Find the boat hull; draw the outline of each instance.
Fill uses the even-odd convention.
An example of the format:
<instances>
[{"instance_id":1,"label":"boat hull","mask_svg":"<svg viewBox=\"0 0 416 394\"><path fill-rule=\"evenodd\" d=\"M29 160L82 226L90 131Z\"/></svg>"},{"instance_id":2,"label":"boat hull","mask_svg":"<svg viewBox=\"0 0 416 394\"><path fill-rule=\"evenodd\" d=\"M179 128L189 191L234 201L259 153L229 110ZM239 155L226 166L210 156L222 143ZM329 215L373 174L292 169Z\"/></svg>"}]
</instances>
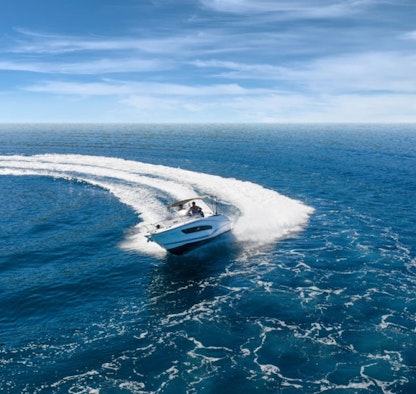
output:
<instances>
[{"instance_id":1,"label":"boat hull","mask_svg":"<svg viewBox=\"0 0 416 394\"><path fill-rule=\"evenodd\" d=\"M191 250L200 245L208 242L222 234L231 230L231 222L225 215L214 215L204 218L200 218L166 230L152 233L148 236L148 240L158 244L169 252L173 254L179 255Z\"/></svg>"}]
</instances>

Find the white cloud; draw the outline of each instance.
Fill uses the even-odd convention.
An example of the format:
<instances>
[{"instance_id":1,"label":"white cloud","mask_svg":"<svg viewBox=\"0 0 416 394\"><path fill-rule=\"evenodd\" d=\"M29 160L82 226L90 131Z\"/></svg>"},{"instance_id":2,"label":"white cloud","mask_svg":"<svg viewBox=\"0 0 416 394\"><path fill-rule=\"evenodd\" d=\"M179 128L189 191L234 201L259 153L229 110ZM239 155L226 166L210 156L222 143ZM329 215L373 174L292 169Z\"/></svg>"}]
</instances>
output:
<instances>
[{"instance_id":1,"label":"white cloud","mask_svg":"<svg viewBox=\"0 0 416 394\"><path fill-rule=\"evenodd\" d=\"M322 23L321 19L339 18L352 15L385 0L199 0L205 9L186 8L187 15L175 24L166 23L166 28L147 29L147 21L137 30L129 26L129 35L107 36L48 34L20 29L14 41L1 40L9 47L2 47L0 70L27 72L19 82L20 75L4 72L4 85L7 89L15 82L17 94L29 97L44 97L45 101L80 101L117 107L150 121L240 121L245 122L268 121L292 122L313 121L390 121L415 119L414 96L416 89L416 56L412 51L412 40L416 40L416 32L407 26L396 27L391 35L391 23L385 33L371 23L373 14L368 13L354 19L354 30L348 20L337 23ZM189 10L200 19L189 20ZM300 23L285 23L292 19L298 21L304 18ZM379 36L389 37L388 44ZM100 78L111 74L112 79ZM399 34L399 28L408 32ZM285 20L279 24L276 19Z\"/></svg>"},{"instance_id":2,"label":"white cloud","mask_svg":"<svg viewBox=\"0 0 416 394\"><path fill-rule=\"evenodd\" d=\"M364 122L377 123L416 122L416 96L413 94L385 94L374 95L360 95L362 94L350 95L328 96L323 99L327 105L327 109L324 117L324 121L329 122ZM312 121L317 120L317 114L312 113L308 116Z\"/></svg>"},{"instance_id":3,"label":"white cloud","mask_svg":"<svg viewBox=\"0 0 416 394\"><path fill-rule=\"evenodd\" d=\"M151 111L157 108L161 111L172 110L175 108L178 109L178 104L177 100L158 98L160 97L132 95L122 99L121 102L129 106L133 107L139 111Z\"/></svg>"},{"instance_id":4,"label":"white cloud","mask_svg":"<svg viewBox=\"0 0 416 394\"><path fill-rule=\"evenodd\" d=\"M131 82L127 81L104 80L104 81L95 83L95 82L82 83L78 82L50 81L43 82L24 87L26 91L65 95L86 95L90 96L111 95L119 95L142 94L158 96L187 96L191 97L198 96L224 96L235 95L258 94L265 92L261 89L247 90L236 84L223 84L203 86L182 85L169 83L164 84L160 83Z\"/></svg>"},{"instance_id":5,"label":"white cloud","mask_svg":"<svg viewBox=\"0 0 416 394\"><path fill-rule=\"evenodd\" d=\"M408 32L407 32L402 35L401 38L407 40L416 40L416 30Z\"/></svg>"},{"instance_id":6,"label":"white cloud","mask_svg":"<svg viewBox=\"0 0 416 394\"><path fill-rule=\"evenodd\" d=\"M101 82L87 82L89 83L75 82L49 81L39 83L24 87L23 90L31 92L52 94L55 95L66 95L89 96L127 95L133 93L133 91L131 87L125 84L120 84Z\"/></svg>"},{"instance_id":7,"label":"white cloud","mask_svg":"<svg viewBox=\"0 0 416 394\"><path fill-rule=\"evenodd\" d=\"M110 51L140 49L140 41L131 38L109 39L105 39L101 37L90 38L73 36L69 36L54 34L49 34L37 32L25 29L16 30L22 35L17 41L17 45L10 51L18 53L47 54L45 53L64 53L78 51Z\"/></svg>"},{"instance_id":8,"label":"white cloud","mask_svg":"<svg viewBox=\"0 0 416 394\"><path fill-rule=\"evenodd\" d=\"M271 89L265 90L242 88L236 85L189 86L185 85L140 83L107 80L100 83L47 82L28 88L31 92L74 97L103 97L114 102L114 107L124 107L128 117L124 117L124 121L207 122L399 122L416 122L416 98L414 94L408 93L347 94L342 92L322 93L289 93Z\"/></svg>"},{"instance_id":9,"label":"white cloud","mask_svg":"<svg viewBox=\"0 0 416 394\"><path fill-rule=\"evenodd\" d=\"M309 0L258 0L254 1L250 0L200 0L201 4L205 7L213 10L219 12L238 14L266 14L271 13L278 14L282 18L334 18L357 12L364 6L375 2L372 0L316 0L312 2Z\"/></svg>"},{"instance_id":10,"label":"white cloud","mask_svg":"<svg viewBox=\"0 0 416 394\"><path fill-rule=\"evenodd\" d=\"M239 96L231 97L226 100L220 97L206 97L202 100L190 101L184 97L171 98L167 97L132 96L122 102L133 108L141 119L155 119L168 122L186 121L203 122L278 122L300 123L305 122L317 123L324 122L368 122L373 123L392 122L416 122L416 97L411 95L393 95L386 94L375 96L351 95L338 95L308 96L300 94L271 94L262 96Z\"/></svg>"},{"instance_id":11,"label":"white cloud","mask_svg":"<svg viewBox=\"0 0 416 394\"><path fill-rule=\"evenodd\" d=\"M40 70L42 69L42 65L37 64L33 63L28 63L9 61L0 61L0 70L5 71L22 71L37 72L41 72Z\"/></svg>"},{"instance_id":12,"label":"white cloud","mask_svg":"<svg viewBox=\"0 0 416 394\"><path fill-rule=\"evenodd\" d=\"M144 72L162 70L167 70L172 66L170 62L157 60L145 60L129 58L124 59L122 58L112 59L104 58L96 60L86 60L82 62L71 63L39 62L31 61L33 62L7 61L0 61L0 70L19 71L23 71L48 74L72 74L76 75L83 74L90 75L94 74L113 73L140 72Z\"/></svg>"},{"instance_id":13,"label":"white cloud","mask_svg":"<svg viewBox=\"0 0 416 394\"><path fill-rule=\"evenodd\" d=\"M324 58L312 62L308 65L298 68L288 70L284 78L301 81L311 89L322 92L366 92L389 91L398 93L401 92L416 92L416 78L414 71L416 68L416 55L408 55L402 53L386 52L372 53L354 54Z\"/></svg>"},{"instance_id":14,"label":"white cloud","mask_svg":"<svg viewBox=\"0 0 416 394\"><path fill-rule=\"evenodd\" d=\"M295 90L304 90L324 93L361 91L360 92L386 91L403 92L416 92L416 77L414 71L416 67L416 55L391 52L373 52L371 53L362 53L325 57L284 67L265 64L249 64L216 60L191 62L194 66L204 68L211 68L216 71L214 75L222 78L237 79L269 80L276 86L289 86Z\"/></svg>"},{"instance_id":15,"label":"white cloud","mask_svg":"<svg viewBox=\"0 0 416 394\"><path fill-rule=\"evenodd\" d=\"M196 67L201 68L212 68L217 70L216 75L220 77L240 79L260 79L258 80L267 79L278 79L280 75L286 71L284 67L267 64L255 64L239 63L230 61L212 60L208 60L204 61L200 60L189 62Z\"/></svg>"},{"instance_id":16,"label":"white cloud","mask_svg":"<svg viewBox=\"0 0 416 394\"><path fill-rule=\"evenodd\" d=\"M109 39L102 37L84 37L60 35L40 33L28 30L21 29L17 31L22 35L17 42L9 51L15 53L46 54L62 54L74 52L98 52L102 51L109 52L133 51L151 54L176 54L189 51L213 49L216 43L220 42L224 38L220 35L204 33L203 31L190 33L178 31L159 38L155 38L151 36L147 37L142 34L136 34L136 37L121 37Z\"/></svg>"},{"instance_id":17,"label":"white cloud","mask_svg":"<svg viewBox=\"0 0 416 394\"><path fill-rule=\"evenodd\" d=\"M308 62L296 63L285 66L217 60L197 60L186 63L199 69L212 70L212 74L204 74L205 79L219 78L240 81L249 79L255 81L264 81L269 80L273 87L279 86L283 89L291 88L296 90L303 89L320 92L383 91L412 92L416 90L416 78L414 72L416 68L416 55L392 52L373 52L323 57ZM33 62L29 63L14 61L0 61L0 70L24 71L49 74L92 75L111 73L146 72L165 71L177 69L178 65L171 61L153 60L145 60L130 58L123 59L118 58L85 61L74 63ZM211 94L216 94L214 90L218 88L218 94L242 94L244 90L240 83L230 84L212 84L211 88L204 85L186 85L170 84L172 92L185 92L185 94L197 94L196 92L211 90ZM148 83L144 88L172 94L166 91L168 84L161 85Z\"/></svg>"}]
</instances>

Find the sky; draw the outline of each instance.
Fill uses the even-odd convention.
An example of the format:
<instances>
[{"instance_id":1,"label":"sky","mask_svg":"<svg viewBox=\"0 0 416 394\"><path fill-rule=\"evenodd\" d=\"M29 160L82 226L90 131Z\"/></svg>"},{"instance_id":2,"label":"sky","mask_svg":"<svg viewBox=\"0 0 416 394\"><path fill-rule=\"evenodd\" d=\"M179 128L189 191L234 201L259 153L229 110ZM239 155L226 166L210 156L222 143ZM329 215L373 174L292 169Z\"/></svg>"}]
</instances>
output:
<instances>
[{"instance_id":1,"label":"sky","mask_svg":"<svg viewBox=\"0 0 416 394\"><path fill-rule=\"evenodd\" d=\"M416 0L1 0L0 15L0 122L57 122L222 123L275 122L279 123L364 122L379 123L416 122Z\"/></svg>"}]
</instances>

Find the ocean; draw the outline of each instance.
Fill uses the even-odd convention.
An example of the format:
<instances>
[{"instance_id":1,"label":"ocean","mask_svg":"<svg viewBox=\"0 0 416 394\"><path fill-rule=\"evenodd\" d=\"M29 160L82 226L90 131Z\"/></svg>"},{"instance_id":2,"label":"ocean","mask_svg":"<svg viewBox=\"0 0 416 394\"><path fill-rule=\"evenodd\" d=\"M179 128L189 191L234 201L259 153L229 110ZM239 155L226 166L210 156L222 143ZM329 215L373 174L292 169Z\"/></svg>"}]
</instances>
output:
<instances>
[{"instance_id":1,"label":"ocean","mask_svg":"<svg viewBox=\"0 0 416 394\"><path fill-rule=\"evenodd\" d=\"M145 124L4 124L0 126L0 384L1 393L162 393L166 394L251 393L416 393L416 125L306 124L293 125ZM218 199L218 209L233 221L233 231L180 257L169 254L143 236L147 225L163 218L167 203L201 194Z\"/></svg>"}]
</instances>

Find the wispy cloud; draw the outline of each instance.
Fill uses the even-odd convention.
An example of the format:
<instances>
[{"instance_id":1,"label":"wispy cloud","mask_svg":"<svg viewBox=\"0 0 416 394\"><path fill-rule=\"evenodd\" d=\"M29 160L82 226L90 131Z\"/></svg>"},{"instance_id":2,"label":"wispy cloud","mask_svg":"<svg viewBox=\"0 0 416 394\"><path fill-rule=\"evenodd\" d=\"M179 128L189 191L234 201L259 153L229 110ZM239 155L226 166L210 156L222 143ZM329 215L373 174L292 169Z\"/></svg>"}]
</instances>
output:
<instances>
[{"instance_id":1,"label":"wispy cloud","mask_svg":"<svg viewBox=\"0 0 416 394\"><path fill-rule=\"evenodd\" d=\"M84 95L88 95L92 96L99 95L121 95L142 94L158 96L200 96L198 97L209 96L259 94L263 93L267 90L261 89L254 89L252 90L246 89L237 84L217 84L205 86L201 85L184 85L168 83L152 83L128 81L104 80L103 81L94 83L90 82L85 83L77 82L53 81L45 81L22 88L27 91L57 94Z\"/></svg>"},{"instance_id":2,"label":"wispy cloud","mask_svg":"<svg viewBox=\"0 0 416 394\"><path fill-rule=\"evenodd\" d=\"M416 30L408 32L407 32L403 34L402 34L401 38L407 40L416 40Z\"/></svg>"},{"instance_id":3,"label":"wispy cloud","mask_svg":"<svg viewBox=\"0 0 416 394\"><path fill-rule=\"evenodd\" d=\"M116 98L118 110L129 114L129 119L138 119L145 121L196 122L227 122L232 121L249 122L384 122L415 121L416 102L412 93L385 92L376 94L350 93L330 91L310 92L280 91L276 89L245 88L237 84L223 84L204 86L152 83L139 83L131 81L104 80L97 83L66 82L47 81L25 88L32 93L53 94L59 101L65 97L87 99L95 97L105 97Z\"/></svg>"},{"instance_id":4,"label":"wispy cloud","mask_svg":"<svg viewBox=\"0 0 416 394\"><path fill-rule=\"evenodd\" d=\"M189 63L194 66L200 68L217 70L215 76L223 78L248 79L256 79L260 80L265 79L279 79L279 76L287 70L284 67L267 64L258 64L254 63L252 64L240 63L229 61L225 61L210 59L212 60L196 60Z\"/></svg>"},{"instance_id":5,"label":"wispy cloud","mask_svg":"<svg viewBox=\"0 0 416 394\"><path fill-rule=\"evenodd\" d=\"M44 93L56 95L65 95L88 96L126 95L130 94L134 91L132 87L126 84L120 84L109 82L76 82L54 81L44 81L26 87L22 87L22 90L39 93Z\"/></svg>"},{"instance_id":6,"label":"wispy cloud","mask_svg":"<svg viewBox=\"0 0 416 394\"><path fill-rule=\"evenodd\" d=\"M237 14L277 14L282 18L335 18L359 11L362 7L367 6L375 2L374 0L316 0L312 2L305 0L259 0L255 1L247 0L200 0L201 4L205 7L218 12Z\"/></svg>"},{"instance_id":7,"label":"wispy cloud","mask_svg":"<svg viewBox=\"0 0 416 394\"><path fill-rule=\"evenodd\" d=\"M191 64L195 66L215 70L213 74L217 77L242 80L243 79L270 80L277 87L279 83L297 90L306 88L308 91L333 93L334 92L361 92L365 93L381 91L412 92L416 91L416 80L413 73L416 68L416 55L391 52L370 52L353 54L323 57L306 62L294 62L289 66L276 66L265 64L249 64L214 60L206 61L196 61Z\"/></svg>"},{"instance_id":8,"label":"wispy cloud","mask_svg":"<svg viewBox=\"0 0 416 394\"><path fill-rule=\"evenodd\" d=\"M151 36L147 37L142 34L136 34L136 37L121 37L109 39L105 37L93 37L46 34L24 29L18 29L20 37L8 51L15 53L46 54L62 54L74 52L91 52L110 51L114 52L132 51L153 54L176 54L193 50L203 51L204 48L211 47L222 39L220 35L208 34L202 31L198 32L178 32L171 35L167 35L157 38Z\"/></svg>"},{"instance_id":9,"label":"wispy cloud","mask_svg":"<svg viewBox=\"0 0 416 394\"><path fill-rule=\"evenodd\" d=\"M138 50L142 48L141 42L130 38L109 39L104 37L67 36L63 35L43 33L25 29L18 29L17 31L20 35L16 40L15 45L10 50L11 52L20 53L45 54L51 53L58 54L83 51L111 51Z\"/></svg>"},{"instance_id":10,"label":"wispy cloud","mask_svg":"<svg viewBox=\"0 0 416 394\"><path fill-rule=\"evenodd\" d=\"M416 68L416 55L397 52L368 52L366 53L352 54L323 58L314 61L309 64L298 69L295 68L288 71L287 78L303 80L307 84L309 88L315 91L338 92L360 92L364 93L375 92L416 92L416 80L414 76L414 71Z\"/></svg>"},{"instance_id":11,"label":"wispy cloud","mask_svg":"<svg viewBox=\"0 0 416 394\"><path fill-rule=\"evenodd\" d=\"M69 63L59 62L38 62L34 61L30 62L20 61L0 61L0 70L9 71L23 71L46 74L57 74L88 75L112 73L141 72L147 72L161 70L167 70L171 68L170 62L159 60L145 60L126 58L128 59L108 59L104 58L96 60L88 60L81 62Z\"/></svg>"},{"instance_id":12,"label":"wispy cloud","mask_svg":"<svg viewBox=\"0 0 416 394\"><path fill-rule=\"evenodd\" d=\"M416 32L410 15L415 5L409 0L400 1L400 6L392 0L200 0L172 8L173 2L157 1L158 7L137 5L134 11L145 10L143 15L135 14L139 23L132 25L133 15L127 15L128 24L116 23L113 30L105 23L96 23L95 30L80 26L77 34L64 34L74 30L72 25L51 34L57 26L46 23L39 31L22 28L9 30L1 36L0 69L4 90L11 89L19 97L41 97L45 102L62 103L62 112L68 111L67 103L85 102L114 106L142 119L176 121L300 121L367 121L415 118L414 103L416 58L413 48ZM90 31L102 32L93 35Z\"/></svg>"}]
</instances>

